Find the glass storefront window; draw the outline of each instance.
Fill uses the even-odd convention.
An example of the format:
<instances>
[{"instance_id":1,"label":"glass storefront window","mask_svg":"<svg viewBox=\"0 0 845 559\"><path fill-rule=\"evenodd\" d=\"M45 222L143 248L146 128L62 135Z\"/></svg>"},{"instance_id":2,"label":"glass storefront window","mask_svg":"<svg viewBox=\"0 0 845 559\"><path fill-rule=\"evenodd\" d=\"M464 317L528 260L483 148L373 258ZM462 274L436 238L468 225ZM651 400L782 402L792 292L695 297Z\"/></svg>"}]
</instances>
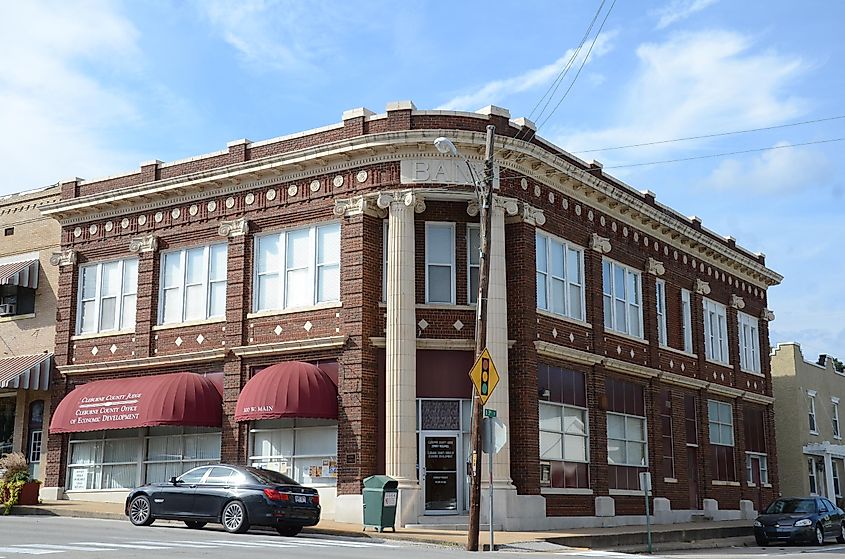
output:
<instances>
[{"instance_id":1,"label":"glass storefront window","mask_svg":"<svg viewBox=\"0 0 845 559\"><path fill-rule=\"evenodd\" d=\"M192 468L203 465L218 463L220 460L221 432L212 428L164 426L150 428L146 439L145 482L150 483L166 481Z\"/></svg>"},{"instance_id":2,"label":"glass storefront window","mask_svg":"<svg viewBox=\"0 0 845 559\"><path fill-rule=\"evenodd\" d=\"M294 478L300 484L335 485L337 475L337 421L316 419L281 419L256 421L250 432L250 465L279 472Z\"/></svg>"},{"instance_id":3,"label":"glass storefront window","mask_svg":"<svg viewBox=\"0 0 845 559\"><path fill-rule=\"evenodd\" d=\"M13 437L15 417L16 399L14 393L7 397L0 394L0 455L12 452L13 448Z\"/></svg>"}]
</instances>

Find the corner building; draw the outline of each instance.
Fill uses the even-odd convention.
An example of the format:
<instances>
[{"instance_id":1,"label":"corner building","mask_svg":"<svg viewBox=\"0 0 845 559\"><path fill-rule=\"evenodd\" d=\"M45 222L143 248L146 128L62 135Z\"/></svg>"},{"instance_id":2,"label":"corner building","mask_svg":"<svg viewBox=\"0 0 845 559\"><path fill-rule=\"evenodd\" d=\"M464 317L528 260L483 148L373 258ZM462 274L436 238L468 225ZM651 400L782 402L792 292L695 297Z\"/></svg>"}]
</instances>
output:
<instances>
[{"instance_id":1,"label":"corner building","mask_svg":"<svg viewBox=\"0 0 845 559\"><path fill-rule=\"evenodd\" d=\"M320 489L325 516L348 522L362 521L362 478L382 472L399 480L399 523L406 524L466 523L471 389L478 265L478 209L467 164L434 150L435 137L451 137L479 177L487 124L496 125L497 192L492 214L488 346L502 378L488 403L509 428L509 443L494 458L493 479L498 525L506 529L541 529L593 523L630 523L644 520L638 473L651 471L658 520L673 523L701 514L714 518L739 518L741 509L778 494L769 367L766 289L782 280L755 255L656 202L653 192L639 192L534 135L534 124L493 106L474 113L418 110L408 101L389 104L385 113L351 109L338 124L261 142L235 141L222 151L172 163L148 162L130 174L93 181L75 179L62 183L62 201L44 210L62 223L59 315L51 432L48 443L48 494L74 498L123 498L128 486L173 475L189 466L221 460L275 468ZM146 400L164 389L172 401L153 409ZM221 406L219 419L191 411Z\"/></svg>"}]
</instances>

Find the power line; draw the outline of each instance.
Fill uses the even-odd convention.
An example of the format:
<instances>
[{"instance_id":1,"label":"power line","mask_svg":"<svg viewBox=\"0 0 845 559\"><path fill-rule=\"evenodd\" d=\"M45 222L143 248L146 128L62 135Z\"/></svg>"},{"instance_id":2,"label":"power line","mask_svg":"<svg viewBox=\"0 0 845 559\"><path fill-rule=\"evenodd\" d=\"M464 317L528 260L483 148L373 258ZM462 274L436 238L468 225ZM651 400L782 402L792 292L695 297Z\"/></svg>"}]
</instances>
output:
<instances>
[{"instance_id":1,"label":"power line","mask_svg":"<svg viewBox=\"0 0 845 559\"><path fill-rule=\"evenodd\" d=\"M821 140L802 143L784 145L753 149L721 153L666 160L629 164L603 167L605 169L612 169L627 168L680 162L703 159L759 152L788 148L844 141L845 137L840 138Z\"/></svg>"},{"instance_id":2,"label":"power line","mask_svg":"<svg viewBox=\"0 0 845 559\"><path fill-rule=\"evenodd\" d=\"M570 153L590 153L604 151L610 151L630 148L650 146L676 142L727 136L732 135L778 129L841 119L845 118L845 115L779 125L742 130L717 133L662 140L604 148L599 148L584 150L574 150Z\"/></svg>"}]
</instances>

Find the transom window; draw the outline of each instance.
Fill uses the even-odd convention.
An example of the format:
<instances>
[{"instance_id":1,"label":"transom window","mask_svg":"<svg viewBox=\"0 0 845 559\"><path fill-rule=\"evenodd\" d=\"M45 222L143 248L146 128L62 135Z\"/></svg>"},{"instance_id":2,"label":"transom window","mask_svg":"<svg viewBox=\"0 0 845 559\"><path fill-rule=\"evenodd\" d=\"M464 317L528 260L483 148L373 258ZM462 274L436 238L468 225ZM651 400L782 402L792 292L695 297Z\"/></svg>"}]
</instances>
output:
<instances>
[{"instance_id":1,"label":"transom window","mask_svg":"<svg viewBox=\"0 0 845 559\"><path fill-rule=\"evenodd\" d=\"M425 227L426 240L425 253L426 267L425 271L426 293L426 303L434 303L455 304L455 230L454 223L426 222Z\"/></svg>"},{"instance_id":2,"label":"transom window","mask_svg":"<svg viewBox=\"0 0 845 559\"><path fill-rule=\"evenodd\" d=\"M746 313L738 312L740 358L741 369L759 374L761 370L759 343L759 331L758 320Z\"/></svg>"},{"instance_id":3,"label":"transom window","mask_svg":"<svg viewBox=\"0 0 845 559\"><path fill-rule=\"evenodd\" d=\"M227 245L222 243L163 253L161 259L161 294L159 313L159 324L168 324L225 317L227 268Z\"/></svg>"},{"instance_id":4,"label":"transom window","mask_svg":"<svg viewBox=\"0 0 845 559\"><path fill-rule=\"evenodd\" d=\"M667 346L667 329L665 281L657 279L655 289L656 297L656 306L658 334L658 341L661 346Z\"/></svg>"},{"instance_id":5,"label":"transom window","mask_svg":"<svg viewBox=\"0 0 845 559\"><path fill-rule=\"evenodd\" d=\"M604 318L605 328L636 337L642 338L641 276L640 272L608 259L603 260L603 286Z\"/></svg>"},{"instance_id":6,"label":"transom window","mask_svg":"<svg viewBox=\"0 0 845 559\"><path fill-rule=\"evenodd\" d=\"M79 276L79 293L76 332L82 334L118 330L133 330L135 325L138 266L138 260L134 258L81 266Z\"/></svg>"},{"instance_id":7,"label":"transom window","mask_svg":"<svg viewBox=\"0 0 845 559\"><path fill-rule=\"evenodd\" d=\"M256 237L255 293L253 307L258 312L312 306L316 304L340 301L340 224L334 223L320 226L290 230Z\"/></svg>"},{"instance_id":8,"label":"transom window","mask_svg":"<svg viewBox=\"0 0 845 559\"><path fill-rule=\"evenodd\" d=\"M539 231L536 236L536 260L537 264L536 279L538 308L578 320L584 320L584 309L583 250L570 244L563 240Z\"/></svg>"},{"instance_id":9,"label":"transom window","mask_svg":"<svg viewBox=\"0 0 845 559\"><path fill-rule=\"evenodd\" d=\"M729 358L727 340L727 330L726 307L714 301L705 298L703 301L706 357L712 361L725 364L729 364Z\"/></svg>"}]
</instances>

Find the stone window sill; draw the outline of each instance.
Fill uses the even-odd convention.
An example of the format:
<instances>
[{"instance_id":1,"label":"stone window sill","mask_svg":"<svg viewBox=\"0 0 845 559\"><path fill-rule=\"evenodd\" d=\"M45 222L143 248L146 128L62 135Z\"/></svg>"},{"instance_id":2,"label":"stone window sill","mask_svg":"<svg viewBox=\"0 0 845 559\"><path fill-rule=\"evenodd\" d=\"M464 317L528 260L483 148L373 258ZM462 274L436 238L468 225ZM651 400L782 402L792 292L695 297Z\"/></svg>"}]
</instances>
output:
<instances>
[{"instance_id":1,"label":"stone window sill","mask_svg":"<svg viewBox=\"0 0 845 559\"><path fill-rule=\"evenodd\" d=\"M74 335L70 337L71 341L91 339L110 337L119 336L130 334L134 334L136 330L116 330L101 332L81 334Z\"/></svg>"},{"instance_id":2,"label":"stone window sill","mask_svg":"<svg viewBox=\"0 0 845 559\"><path fill-rule=\"evenodd\" d=\"M569 323L589 329L592 329L592 324L588 322L580 320L567 316L554 313L553 312L538 308L536 312L538 315L553 319L558 320Z\"/></svg>"},{"instance_id":3,"label":"stone window sill","mask_svg":"<svg viewBox=\"0 0 845 559\"><path fill-rule=\"evenodd\" d=\"M28 319L36 317L36 313L31 313L27 314L23 314L19 315L7 316L0 317L0 323L5 322L10 322L20 320Z\"/></svg>"},{"instance_id":4,"label":"stone window sill","mask_svg":"<svg viewBox=\"0 0 845 559\"><path fill-rule=\"evenodd\" d=\"M678 483L678 480L675 478L669 478L667 477L663 479L664 483L670 483L674 484Z\"/></svg>"},{"instance_id":5,"label":"stone window sill","mask_svg":"<svg viewBox=\"0 0 845 559\"><path fill-rule=\"evenodd\" d=\"M247 319L293 314L307 312L311 312L325 309L342 308L343 304L339 301L303 307L298 307L287 309L277 309L254 312L247 314Z\"/></svg>"},{"instance_id":6,"label":"stone window sill","mask_svg":"<svg viewBox=\"0 0 845 559\"><path fill-rule=\"evenodd\" d=\"M711 484L715 486L724 486L739 487L741 486L740 482L734 481L713 480L712 479Z\"/></svg>"},{"instance_id":7,"label":"stone window sill","mask_svg":"<svg viewBox=\"0 0 845 559\"><path fill-rule=\"evenodd\" d=\"M605 331L605 340L609 336L615 336L627 340L639 343L645 345L649 345L649 341L646 339L637 337L624 333L609 329Z\"/></svg>"},{"instance_id":8,"label":"stone window sill","mask_svg":"<svg viewBox=\"0 0 845 559\"><path fill-rule=\"evenodd\" d=\"M201 325L204 325L220 323L225 323L226 321L225 317L217 317L209 319L199 320L168 324L157 325L152 327L152 331L156 331L176 329Z\"/></svg>"},{"instance_id":9,"label":"stone window sill","mask_svg":"<svg viewBox=\"0 0 845 559\"><path fill-rule=\"evenodd\" d=\"M609 496L643 496L644 492L640 490L620 489L609 489Z\"/></svg>"},{"instance_id":10,"label":"stone window sill","mask_svg":"<svg viewBox=\"0 0 845 559\"><path fill-rule=\"evenodd\" d=\"M542 487L541 490L541 494L548 495L593 495L593 490L588 488L560 488Z\"/></svg>"}]
</instances>

